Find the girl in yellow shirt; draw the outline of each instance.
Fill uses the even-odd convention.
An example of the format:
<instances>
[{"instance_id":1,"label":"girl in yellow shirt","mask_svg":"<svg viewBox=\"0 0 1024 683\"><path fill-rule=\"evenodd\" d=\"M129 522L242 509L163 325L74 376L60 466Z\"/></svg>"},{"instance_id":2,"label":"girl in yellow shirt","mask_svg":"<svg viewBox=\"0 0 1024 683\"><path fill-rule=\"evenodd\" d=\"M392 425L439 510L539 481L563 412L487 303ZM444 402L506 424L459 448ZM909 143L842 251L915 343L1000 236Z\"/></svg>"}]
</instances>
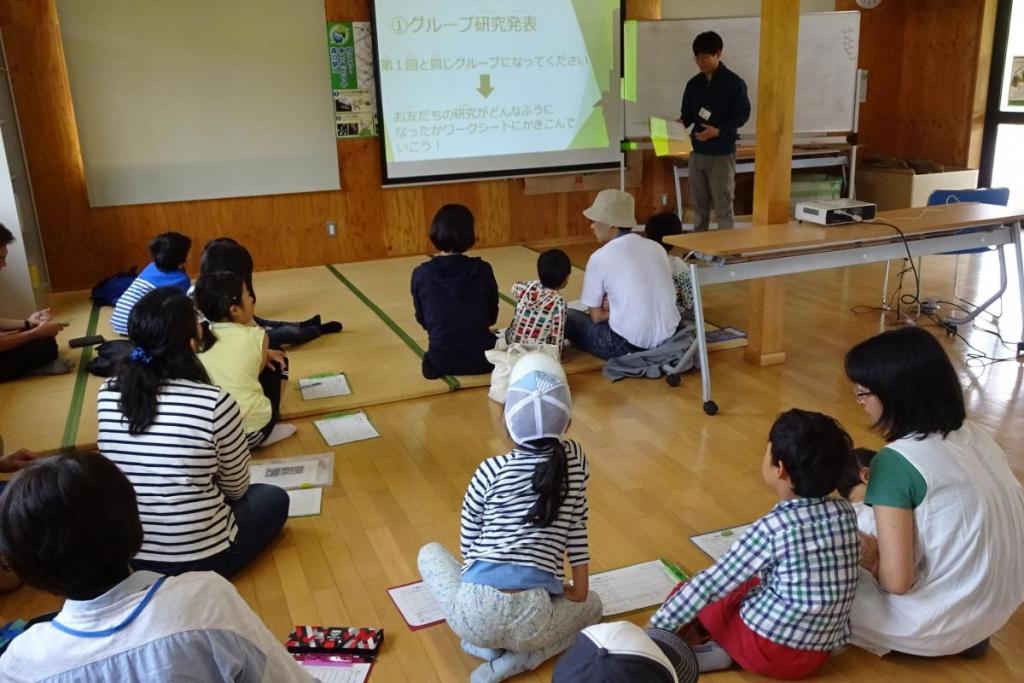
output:
<instances>
[{"instance_id":1,"label":"girl in yellow shirt","mask_svg":"<svg viewBox=\"0 0 1024 683\"><path fill-rule=\"evenodd\" d=\"M266 446L293 435L297 429L292 424L278 424L280 399L288 374L288 360L283 352L269 349L269 340L264 329L254 324L254 299L243 279L236 274L222 271L202 275L196 285L194 295L197 306L205 318L202 348L199 357L213 383L230 393L239 405L250 447Z\"/></svg>"}]
</instances>

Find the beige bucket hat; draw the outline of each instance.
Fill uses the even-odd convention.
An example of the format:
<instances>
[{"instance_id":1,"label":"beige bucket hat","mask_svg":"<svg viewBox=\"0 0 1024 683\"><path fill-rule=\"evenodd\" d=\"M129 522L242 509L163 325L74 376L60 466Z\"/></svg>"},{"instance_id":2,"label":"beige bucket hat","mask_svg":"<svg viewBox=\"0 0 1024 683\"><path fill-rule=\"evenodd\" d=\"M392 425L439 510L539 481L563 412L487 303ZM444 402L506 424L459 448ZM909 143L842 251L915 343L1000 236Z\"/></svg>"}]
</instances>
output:
<instances>
[{"instance_id":1,"label":"beige bucket hat","mask_svg":"<svg viewBox=\"0 0 1024 683\"><path fill-rule=\"evenodd\" d=\"M583 211L583 215L593 221L621 228L634 228L638 225L635 220L635 203L632 195L624 191L613 189L606 189L599 193L590 207Z\"/></svg>"}]
</instances>

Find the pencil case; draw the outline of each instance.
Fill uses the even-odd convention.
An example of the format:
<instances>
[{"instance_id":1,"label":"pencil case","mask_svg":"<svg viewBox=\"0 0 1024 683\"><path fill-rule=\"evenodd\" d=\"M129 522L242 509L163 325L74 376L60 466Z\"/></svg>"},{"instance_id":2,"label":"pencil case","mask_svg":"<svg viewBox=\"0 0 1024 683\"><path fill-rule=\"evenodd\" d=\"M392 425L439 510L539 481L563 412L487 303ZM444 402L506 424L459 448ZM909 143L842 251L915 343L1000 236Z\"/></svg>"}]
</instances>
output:
<instances>
[{"instance_id":1,"label":"pencil case","mask_svg":"<svg viewBox=\"0 0 1024 683\"><path fill-rule=\"evenodd\" d=\"M378 654L384 639L384 630L380 628L329 627L310 625L296 625L286 643L287 650L292 653L333 653L373 658Z\"/></svg>"}]
</instances>

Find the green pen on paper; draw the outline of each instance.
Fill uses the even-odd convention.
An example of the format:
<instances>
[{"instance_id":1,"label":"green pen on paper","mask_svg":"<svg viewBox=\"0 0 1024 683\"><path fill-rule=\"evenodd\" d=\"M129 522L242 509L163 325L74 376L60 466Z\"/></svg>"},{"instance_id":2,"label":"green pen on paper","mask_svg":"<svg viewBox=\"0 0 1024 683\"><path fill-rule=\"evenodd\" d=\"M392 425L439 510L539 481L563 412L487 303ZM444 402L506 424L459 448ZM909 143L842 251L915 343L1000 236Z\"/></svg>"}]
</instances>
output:
<instances>
[{"instance_id":1,"label":"green pen on paper","mask_svg":"<svg viewBox=\"0 0 1024 683\"><path fill-rule=\"evenodd\" d=\"M664 558L659 558L662 564L664 569L669 576L678 582L683 582L687 581L689 577L687 573L677 565Z\"/></svg>"},{"instance_id":2,"label":"green pen on paper","mask_svg":"<svg viewBox=\"0 0 1024 683\"><path fill-rule=\"evenodd\" d=\"M329 378L344 373L329 372L325 373L321 373L312 375L300 381L299 389L310 388L320 386L324 383L322 382L308 382L311 380ZM304 384L300 383L304 381L309 383Z\"/></svg>"}]
</instances>

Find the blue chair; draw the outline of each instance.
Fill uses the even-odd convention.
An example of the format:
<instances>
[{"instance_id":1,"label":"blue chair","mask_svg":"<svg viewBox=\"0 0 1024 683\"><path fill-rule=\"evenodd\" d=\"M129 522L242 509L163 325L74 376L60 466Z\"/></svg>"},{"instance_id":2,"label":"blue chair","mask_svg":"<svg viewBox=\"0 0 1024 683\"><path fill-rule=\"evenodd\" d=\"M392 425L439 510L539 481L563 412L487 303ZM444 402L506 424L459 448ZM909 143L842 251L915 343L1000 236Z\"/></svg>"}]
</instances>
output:
<instances>
[{"instance_id":1,"label":"blue chair","mask_svg":"<svg viewBox=\"0 0 1024 683\"><path fill-rule=\"evenodd\" d=\"M972 202L1003 206L1008 206L1010 188L986 188L955 190L937 190L932 192L926 203L930 206L964 202ZM1002 259L1002 251L998 247L990 246L962 250L945 254L956 256L954 275L954 297L978 310L961 320L951 319L954 324L970 321L979 313L1001 296L1005 288L1005 284L995 296L979 306L960 298L958 290L958 281L960 256L982 253L998 248ZM887 261L882 299L883 307L887 305L887 294L889 274L889 264ZM921 277L921 257L919 257L917 267L918 277ZM974 232L977 228L967 228L957 234ZM1001 270L1005 274L1005 267Z\"/></svg>"}]
</instances>

